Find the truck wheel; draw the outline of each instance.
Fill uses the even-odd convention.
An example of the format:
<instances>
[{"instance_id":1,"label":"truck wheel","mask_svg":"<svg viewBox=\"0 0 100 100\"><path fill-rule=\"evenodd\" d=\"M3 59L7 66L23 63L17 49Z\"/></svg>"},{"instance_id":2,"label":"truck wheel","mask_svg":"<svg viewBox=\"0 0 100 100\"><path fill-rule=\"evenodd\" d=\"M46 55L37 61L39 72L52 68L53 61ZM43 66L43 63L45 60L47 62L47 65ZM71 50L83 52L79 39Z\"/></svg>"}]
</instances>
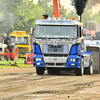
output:
<instances>
[{"instance_id":1,"label":"truck wheel","mask_svg":"<svg viewBox=\"0 0 100 100\"><path fill-rule=\"evenodd\" d=\"M84 73L84 62L82 58L81 63L81 68L76 68L75 71L76 76L82 76Z\"/></svg>"},{"instance_id":2,"label":"truck wheel","mask_svg":"<svg viewBox=\"0 0 100 100\"><path fill-rule=\"evenodd\" d=\"M0 60L3 60L3 58L1 54L0 55Z\"/></svg>"},{"instance_id":3,"label":"truck wheel","mask_svg":"<svg viewBox=\"0 0 100 100\"><path fill-rule=\"evenodd\" d=\"M43 75L44 73L44 67L36 67L36 71L37 75Z\"/></svg>"},{"instance_id":4,"label":"truck wheel","mask_svg":"<svg viewBox=\"0 0 100 100\"><path fill-rule=\"evenodd\" d=\"M8 54L7 52L6 60L8 61Z\"/></svg>"},{"instance_id":5,"label":"truck wheel","mask_svg":"<svg viewBox=\"0 0 100 100\"><path fill-rule=\"evenodd\" d=\"M91 57L90 62L90 64L88 68L87 66L84 70L84 73L89 75L93 74L93 59Z\"/></svg>"},{"instance_id":6,"label":"truck wheel","mask_svg":"<svg viewBox=\"0 0 100 100\"><path fill-rule=\"evenodd\" d=\"M1 59L1 53L0 55L0 61Z\"/></svg>"},{"instance_id":7,"label":"truck wheel","mask_svg":"<svg viewBox=\"0 0 100 100\"><path fill-rule=\"evenodd\" d=\"M25 58L24 65L26 63L26 59Z\"/></svg>"}]
</instances>

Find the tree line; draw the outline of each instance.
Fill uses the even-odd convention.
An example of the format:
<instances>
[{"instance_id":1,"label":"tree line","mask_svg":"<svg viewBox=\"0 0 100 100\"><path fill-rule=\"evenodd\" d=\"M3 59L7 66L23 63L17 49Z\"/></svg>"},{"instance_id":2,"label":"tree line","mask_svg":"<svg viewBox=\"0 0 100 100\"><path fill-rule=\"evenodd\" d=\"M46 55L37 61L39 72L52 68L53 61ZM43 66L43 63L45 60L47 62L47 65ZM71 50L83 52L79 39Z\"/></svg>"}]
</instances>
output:
<instances>
[{"instance_id":1,"label":"tree line","mask_svg":"<svg viewBox=\"0 0 100 100\"><path fill-rule=\"evenodd\" d=\"M30 33L30 28L35 26L35 23L37 19L42 18L40 17L44 14L48 14L51 17L53 17L53 9L52 0L38 0L38 3L36 4L35 5L34 0L0 0L0 34L6 33L9 34L14 30L18 30L25 31L28 33ZM90 10L85 11L83 15L82 16L82 22L85 23L85 21L92 20L94 20L98 22L99 24L100 22L100 14L99 12L94 14L93 13L91 9L88 9ZM76 10L65 9L65 7L61 5L62 13L62 17L67 17L65 18L71 19L74 15L77 19L77 15L75 11ZM74 6L73 3L72 5Z\"/></svg>"}]
</instances>

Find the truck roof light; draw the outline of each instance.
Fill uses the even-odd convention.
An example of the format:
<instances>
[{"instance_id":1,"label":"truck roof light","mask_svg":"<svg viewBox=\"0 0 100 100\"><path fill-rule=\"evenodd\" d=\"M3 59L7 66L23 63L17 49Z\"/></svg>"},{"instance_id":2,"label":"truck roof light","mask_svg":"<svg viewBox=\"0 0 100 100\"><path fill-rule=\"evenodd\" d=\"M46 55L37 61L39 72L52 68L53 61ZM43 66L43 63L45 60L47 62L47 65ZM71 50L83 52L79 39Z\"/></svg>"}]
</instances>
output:
<instances>
[{"instance_id":1,"label":"truck roof light","mask_svg":"<svg viewBox=\"0 0 100 100\"><path fill-rule=\"evenodd\" d=\"M61 18L60 17L56 17L57 20L61 20Z\"/></svg>"},{"instance_id":2,"label":"truck roof light","mask_svg":"<svg viewBox=\"0 0 100 100\"><path fill-rule=\"evenodd\" d=\"M51 19L56 20L56 18L54 17Z\"/></svg>"},{"instance_id":3,"label":"truck roof light","mask_svg":"<svg viewBox=\"0 0 100 100\"><path fill-rule=\"evenodd\" d=\"M66 18L64 17L60 18L63 20L66 20Z\"/></svg>"},{"instance_id":4,"label":"truck roof light","mask_svg":"<svg viewBox=\"0 0 100 100\"><path fill-rule=\"evenodd\" d=\"M44 20L44 16L42 16L41 19Z\"/></svg>"},{"instance_id":5,"label":"truck roof light","mask_svg":"<svg viewBox=\"0 0 100 100\"><path fill-rule=\"evenodd\" d=\"M51 20L51 17L48 17L48 20Z\"/></svg>"},{"instance_id":6,"label":"truck roof light","mask_svg":"<svg viewBox=\"0 0 100 100\"><path fill-rule=\"evenodd\" d=\"M75 17L72 17L72 20L75 20Z\"/></svg>"}]
</instances>

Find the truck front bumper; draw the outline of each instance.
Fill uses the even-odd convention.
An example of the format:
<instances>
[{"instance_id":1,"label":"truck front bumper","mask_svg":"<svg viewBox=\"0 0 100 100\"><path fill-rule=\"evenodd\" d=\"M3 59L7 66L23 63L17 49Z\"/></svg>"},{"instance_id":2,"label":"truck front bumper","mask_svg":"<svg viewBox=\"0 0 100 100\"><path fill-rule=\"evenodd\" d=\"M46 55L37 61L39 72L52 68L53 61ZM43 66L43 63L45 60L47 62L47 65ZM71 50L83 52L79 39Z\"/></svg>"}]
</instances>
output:
<instances>
[{"instance_id":1,"label":"truck front bumper","mask_svg":"<svg viewBox=\"0 0 100 100\"><path fill-rule=\"evenodd\" d=\"M34 67L49 67L62 68L80 68L81 64L81 60L79 56L75 55L69 55L66 57L62 56L64 57L45 57L41 55L43 54L36 54L34 57Z\"/></svg>"}]
</instances>

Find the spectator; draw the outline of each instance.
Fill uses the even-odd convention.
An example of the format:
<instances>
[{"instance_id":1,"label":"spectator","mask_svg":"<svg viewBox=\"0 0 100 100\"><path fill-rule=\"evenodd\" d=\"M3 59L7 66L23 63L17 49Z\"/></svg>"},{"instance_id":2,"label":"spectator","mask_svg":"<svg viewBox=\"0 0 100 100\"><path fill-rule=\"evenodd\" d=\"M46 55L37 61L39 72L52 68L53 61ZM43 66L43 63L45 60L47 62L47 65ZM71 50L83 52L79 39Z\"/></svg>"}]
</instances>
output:
<instances>
[{"instance_id":1,"label":"spectator","mask_svg":"<svg viewBox=\"0 0 100 100\"><path fill-rule=\"evenodd\" d=\"M13 59L15 64L16 64L14 57L13 51L14 49L12 43L10 42L8 46L8 54L9 64L11 64L10 59L11 57Z\"/></svg>"},{"instance_id":2,"label":"spectator","mask_svg":"<svg viewBox=\"0 0 100 100\"><path fill-rule=\"evenodd\" d=\"M33 46L31 46L31 50L30 53L33 53Z\"/></svg>"},{"instance_id":3,"label":"spectator","mask_svg":"<svg viewBox=\"0 0 100 100\"><path fill-rule=\"evenodd\" d=\"M6 36L8 35L5 33L4 32L3 43L3 44L7 44L8 45L10 41L10 38Z\"/></svg>"}]
</instances>

